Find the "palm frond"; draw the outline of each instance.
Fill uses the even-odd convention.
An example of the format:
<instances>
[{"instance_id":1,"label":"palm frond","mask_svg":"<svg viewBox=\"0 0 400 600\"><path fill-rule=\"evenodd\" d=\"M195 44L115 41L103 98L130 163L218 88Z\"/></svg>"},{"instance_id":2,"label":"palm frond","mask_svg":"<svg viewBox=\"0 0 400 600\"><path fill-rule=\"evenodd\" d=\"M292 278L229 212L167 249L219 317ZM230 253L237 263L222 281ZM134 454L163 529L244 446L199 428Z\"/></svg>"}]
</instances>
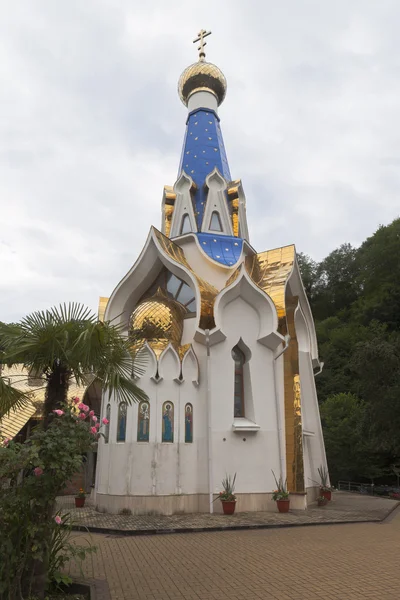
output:
<instances>
[{"instance_id":1,"label":"palm frond","mask_svg":"<svg viewBox=\"0 0 400 600\"><path fill-rule=\"evenodd\" d=\"M11 410L15 411L19 409L24 407L29 401L29 396L11 385L7 378L0 376L0 417L7 415Z\"/></svg>"},{"instance_id":2,"label":"palm frond","mask_svg":"<svg viewBox=\"0 0 400 600\"><path fill-rule=\"evenodd\" d=\"M125 325L120 323L100 322L90 310L81 304L71 303L54 307L48 310L35 312L27 316L14 327L0 326L1 360L10 365L21 363L30 370L48 374L57 366L62 365L70 375L74 377L78 385L86 385L89 376L98 381L104 391L114 395L117 401L133 402L147 399L146 395L133 380L134 375L141 376L146 365L146 355L134 351L133 346L135 341L128 338Z\"/></svg>"}]
</instances>

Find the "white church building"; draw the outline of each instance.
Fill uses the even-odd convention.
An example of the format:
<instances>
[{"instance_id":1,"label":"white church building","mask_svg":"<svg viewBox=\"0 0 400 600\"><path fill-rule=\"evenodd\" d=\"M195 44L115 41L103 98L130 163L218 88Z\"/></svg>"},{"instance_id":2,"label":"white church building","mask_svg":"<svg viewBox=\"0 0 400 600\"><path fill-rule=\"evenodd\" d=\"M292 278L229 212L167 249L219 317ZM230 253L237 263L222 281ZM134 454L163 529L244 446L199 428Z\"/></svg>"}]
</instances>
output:
<instances>
[{"instance_id":1,"label":"white church building","mask_svg":"<svg viewBox=\"0 0 400 600\"><path fill-rule=\"evenodd\" d=\"M225 474L236 475L237 511L277 510L271 496L275 486L273 472L288 482L292 508L303 508L318 495L318 466L327 467L314 376L321 371L314 322L301 278L294 245L258 252L252 245L246 217L246 200L242 182L231 175L223 140L218 110L226 95L227 81L219 68L205 60L204 31L200 33L200 59L184 71L179 80L179 94L188 111L178 178L173 186L164 186L161 229L151 227L142 253L109 297L100 300L101 319L120 321L137 340L138 352L146 356L146 369L137 382L148 395L148 401L128 406L103 396L102 415L110 419L105 438L99 442L94 501L99 510L115 513L128 508L135 514L166 514L221 511L220 503L215 501Z\"/></svg>"}]
</instances>

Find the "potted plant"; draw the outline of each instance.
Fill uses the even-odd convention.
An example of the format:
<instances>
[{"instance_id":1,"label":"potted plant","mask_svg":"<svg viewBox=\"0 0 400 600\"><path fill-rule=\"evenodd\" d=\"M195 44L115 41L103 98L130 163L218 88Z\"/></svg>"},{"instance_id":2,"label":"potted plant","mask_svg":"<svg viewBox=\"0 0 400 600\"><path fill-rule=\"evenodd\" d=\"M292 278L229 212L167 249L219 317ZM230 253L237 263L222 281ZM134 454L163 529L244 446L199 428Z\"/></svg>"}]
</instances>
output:
<instances>
[{"instance_id":1,"label":"potted plant","mask_svg":"<svg viewBox=\"0 0 400 600\"><path fill-rule=\"evenodd\" d=\"M273 473L277 488L273 493L273 500L277 502L278 512L285 513L289 512L290 504L289 493L287 489L287 482L284 483L281 475L278 481L275 475L273 471Z\"/></svg>"},{"instance_id":2,"label":"potted plant","mask_svg":"<svg viewBox=\"0 0 400 600\"><path fill-rule=\"evenodd\" d=\"M223 491L221 491L216 499L220 500L222 504L224 514L229 515L234 514L236 505L236 497L234 493L236 476L236 472L232 480L231 475L226 475L222 482Z\"/></svg>"},{"instance_id":3,"label":"potted plant","mask_svg":"<svg viewBox=\"0 0 400 600\"><path fill-rule=\"evenodd\" d=\"M318 468L318 473L320 477L320 496L324 496L328 502L329 500L330 502L332 492L329 483L329 477L327 469L322 466Z\"/></svg>"},{"instance_id":4,"label":"potted plant","mask_svg":"<svg viewBox=\"0 0 400 600\"><path fill-rule=\"evenodd\" d=\"M80 489L75 498L75 505L77 508L81 508L84 507L86 494L82 487Z\"/></svg>"},{"instance_id":5,"label":"potted plant","mask_svg":"<svg viewBox=\"0 0 400 600\"><path fill-rule=\"evenodd\" d=\"M325 496L321 495L317 498L318 507L319 506L325 506L328 502L327 498Z\"/></svg>"}]
</instances>

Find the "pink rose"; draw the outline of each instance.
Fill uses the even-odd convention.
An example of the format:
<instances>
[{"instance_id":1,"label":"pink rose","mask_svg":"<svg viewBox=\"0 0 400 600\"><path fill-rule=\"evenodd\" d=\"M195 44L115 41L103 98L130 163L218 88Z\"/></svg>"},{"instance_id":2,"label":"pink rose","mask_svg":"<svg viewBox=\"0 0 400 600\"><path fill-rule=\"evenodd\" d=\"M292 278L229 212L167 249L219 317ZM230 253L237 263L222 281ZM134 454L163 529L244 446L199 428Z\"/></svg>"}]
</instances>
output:
<instances>
[{"instance_id":1,"label":"pink rose","mask_svg":"<svg viewBox=\"0 0 400 600\"><path fill-rule=\"evenodd\" d=\"M84 412L88 412L89 410L89 406L84 404L82 408L82 409Z\"/></svg>"},{"instance_id":2,"label":"pink rose","mask_svg":"<svg viewBox=\"0 0 400 600\"><path fill-rule=\"evenodd\" d=\"M97 421L97 417L96 416L92 416L92 420L95 424Z\"/></svg>"},{"instance_id":3,"label":"pink rose","mask_svg":"<svg viewBox=\"0 0 400 600\"><path fill-rule=\"evenodd\" d=\"M108 419L104 417L102 420L102 423L105 425L109 424L109 420Z\"/></svg>"},{"instance_id":4,"label":"pink rose","mask_svg":"<svg viewBox=\"0 0 400 600\"><path fill-rule=\"evenodd\" d=\"M85 405L83 403L79 403L78 407L80 410L84 410L83 409Z\"/></svg>"},{"instance_id":5,"label":"pink rose","mask_svg":"<svg viewBox=\"0 0 400 600\"><path fill-rule=\"evenodd\" d=\"M97 431L96 427L91 427L90 429L92 434L96 434L97 432Z\"/></svg>"},{"instance_id":6,"label":"pink rose","mask_svg":"<svg viewBox=\"0 0 400 600\"><path fill-rule=\"evenodd\" d=\"M36 467L33 472L34 472L35 476L38 477L42 475L43 473L43 469L39 467Z\"/></svg>"},{"instance_id":7,"label":"pink rose","mask_svg":"<svg viewBox=\"0 0 400 600\"><path fill-rule=\"evenodd\" d=\"M8 446L8 445L11 440L11 438L6 438L3 443L3 444L5 447Z\"/></svg>"},{"instance_id":8,"label":"pink rose","mask_svg":"<svg viewBox=\"0 0 400 600\"><path fill-rule=\"evenodd\" d=\"M56 523L56 524L60 525L62 521L61 517L57 515L54 519Z\"/></svg>"},{"instance_id":9,"label":"pink rose","mask_svg":"<svg viewBox=\"0 0 400 600\"><path fill-rule=\"evenodd\" d=\"M83 412L82 411L79 415L79 418L83 420L84 419L86 418L86 414Z\"/></svg>"},{"instance_id":10,"label":"pink rose","mask_svg":"<svg viewBox=\"0 0 400 600\"><path fill-rule=\"evenodd\" d=\"M97 424L96 422L95 427L97 430L100 428L100 424L98 423Z\"/></svg>"},{"instance_id":11,"label":"pink rose","mask_svg":"<svg viewBox=\"0 0 400 600\"><path fill-rule=\"evenodd\" d=\"M73 400L74 404L76 404L80 403L80 401L79 397L74 397Z\"/></svg>"},{"instance_id":12,"label":"pink rose","mask_svg":"<svg viewBox=\"0 0 400 600\"><path fill-rule=\"evenodd\" d=\"M64 413L65 412L59 409L53 410L53 412L58 416L62 416Z\"/></svg>"},{"instance_id":13,"label":"pink rose","mask_svg":"<svg viewBox=\"0 0 400 600\"><path fill-rule=\"evenodd\" d=\"M89 416L93 417L95 413L94 412L92 409L89 413Z\"/></svg>"}]
</instances>

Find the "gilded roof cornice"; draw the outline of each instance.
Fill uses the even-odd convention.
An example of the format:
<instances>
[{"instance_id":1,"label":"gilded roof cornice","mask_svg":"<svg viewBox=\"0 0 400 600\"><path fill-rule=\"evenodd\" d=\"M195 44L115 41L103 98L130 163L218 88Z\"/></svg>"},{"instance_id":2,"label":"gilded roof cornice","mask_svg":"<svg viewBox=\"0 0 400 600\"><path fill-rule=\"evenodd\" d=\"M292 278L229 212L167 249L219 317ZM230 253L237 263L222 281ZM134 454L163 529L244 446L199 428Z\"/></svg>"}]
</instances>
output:
<instances>
[{"instance_id":1,"label":"gilded roof cornice","mask_svg":"<svg viewBox=\"0 0 400 600\"><path fill-rule=\"evenodd\" d=\"M279 330L280 333L285 333L286 325L286 315L285 292L286 283L293 268L295 260L295 245L287 246L270 250L251 256L246 257L245 264L247 271L254 282L259 287L270 296L274 303L278 314Z\"/></svg>"}]
</instances>

